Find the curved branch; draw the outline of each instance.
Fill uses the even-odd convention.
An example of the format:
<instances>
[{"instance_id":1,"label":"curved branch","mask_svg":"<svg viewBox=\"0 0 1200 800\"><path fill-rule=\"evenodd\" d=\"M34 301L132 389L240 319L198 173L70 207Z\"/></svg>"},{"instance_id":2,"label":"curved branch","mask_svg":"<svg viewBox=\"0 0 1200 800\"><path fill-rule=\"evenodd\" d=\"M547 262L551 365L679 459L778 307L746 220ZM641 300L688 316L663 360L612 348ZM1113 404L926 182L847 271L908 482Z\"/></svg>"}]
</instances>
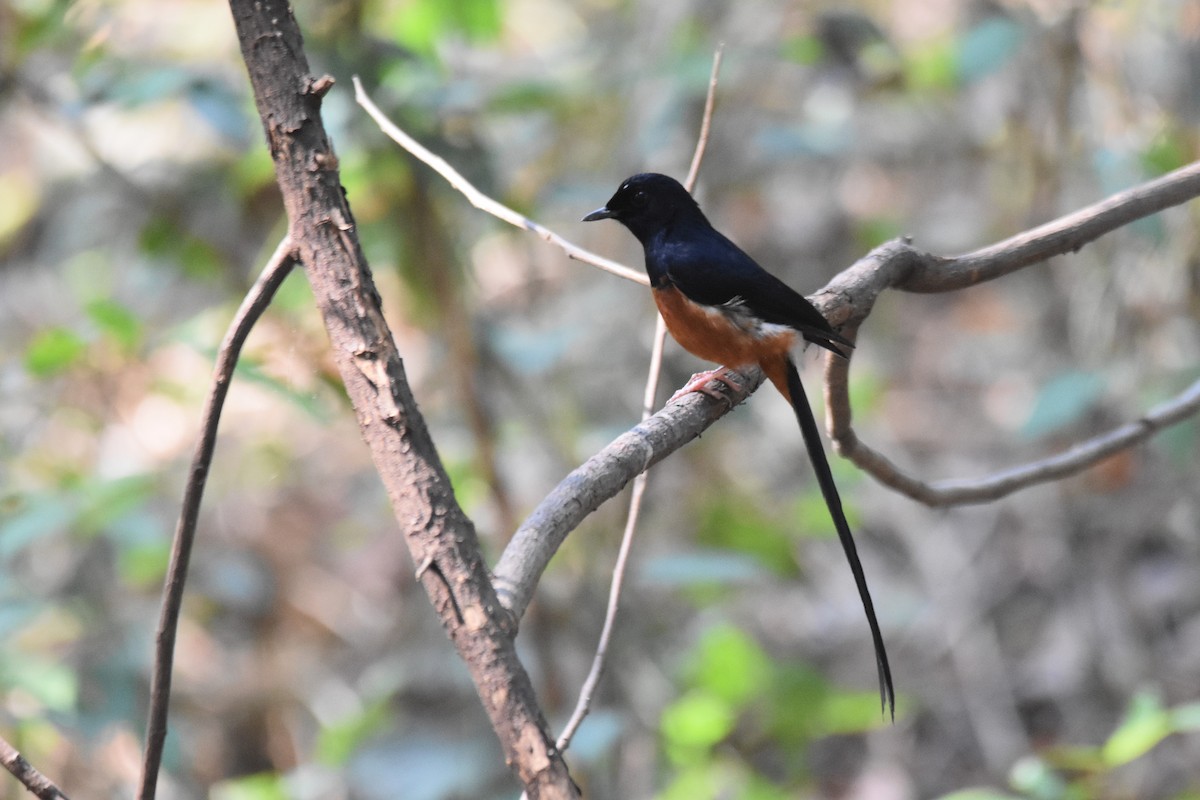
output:
<instances>
[{"instance_id":1,"label":"curved branch","mask_svg":"<svg viewBox=\"0 0 1200 800\"><path fill-rule=\"evenodd\" d=\"M920 293L950 292L997 278L1058 255L1078 251L1082 246L1129 223L1200 196L1200 165L1199 161L993 245L955 257L938 256L916 248L909 239L892 240L876 248L841 273L810 299L841 332L853 341L881 293L888 289ZM521 527L499 561L495 575L503 604L519 619L529 601L536 580L569 530L649 465L698 435L711 421L679 417L668 408L620 438L565 478ZM1083 442L1064 453L978 479L927 482L906 473L887 458L861 441L854 430L848 391L849 360L827 355L825 390L827 428L835 450L886 485L921 502L936 506L985 502L1035 484L1075 474L1098 461L1200 411L1193 388L1139 420ZM598 258L480 193L442 160L396 129L369 102L356 79L359 101L394 140L439 172L468 197L474 205L562 247L568 254L644 284L644 277L626 267L601 265ZM648 444L643 427L660 424L684 426L659 448Z\"/></svg>"},{"instance_id":2,"label":"curved branch","mask_svg":"<svg viewBox=\"0 0 1200 800\"><path fill-rule=\"evenodd\" d=\"M834 324L844 326L843 333L853 340L881 292L888 288L916 292L950 292L996 278L1057 255L1074 251L1121 226L1200 196L1200 161L1001 242L957 257L938 257L913 247L909 240L894 240L878 247L832 280L814 299ZM825 393L828 431L836 451L885 485L927 505L943 506L990 501L1027 487L1080 472L1104 458L1200 411L1196 385L1139 420L1080 443L1063 453L977 479L928 482L906 473L891 460L862 442L854 431L848 391L849 360L829 357L826 362Z\"/></svg>"},{"instance_id":3,"label":"curved branch","mask_svg":"<svg viewBox=\"0 0 1200 800\"><path fill-rule=\"evenodd\" d=\"M761 371L754 368L739 373L744 379L744 387L734 389L722 383L712 382L707 388L719 392L725 400L721 402L699 393L692 393L668 406L620 436L569 474L541 502L517 531L502 554L493 572L493 582L501 603L519 620L527 608L540 575L569 532L604 502L617 494L636 476L697 437L717 420L746 399L764 381Z\"/></svg>"},{"instance_id":4,"label":"curved branch","mask_svg":"<svg viewBox=\"0 0 1200 800\"><path fill-rule=\"evenodd\" d=\"M1055 256L1078 251L1082 246L1134 221L1200 196L1200 162L1196 162L1140 185L1117 193L1099 202L987 247L953 258L940 258L925 254L895 288L908 292L934 293L957 290L1000 277Z\"/></svg>"},{"instance_id":5,"label":"curved branch","mask_svg":"<svg viewBox=\"0 0 1200 800\"><path fill-rule=\"evenodd\" d=\"M221 413L241 350L251 330L296 262L297 254L290 236L285 236L276 249L234 316L220 346L208 395L203 409L200 435L195 447L175 532L162 597L151 679L150 702L139 798L146 800L154 798L167 730L171 682L176 635L190 559L194 543L200 507L213 457Z\"/></svg>"},{"instance_id":6,"label":"curved branch","mask_svg":"<svg viewBox=\"0 0 1200 800\"><path fill-rule=\"evenodd\" d=\"M880 293L888 288L931 291L936 284L948 291L962 287L965 275L976 282L998 277L1038 259L1079 247L1116 227L1200 195L1200 164L1195 164L999 244L955 259L931 256L903 239L885 243L844 271L811 299L853 341ZM569 475L547 496L514 536L493 573L501 602L519 619L528 604L538 577L569 531L640 472L700 434L723 413L721 403L689 400L665 409L617 439ZM836 450L883 483L923 503L938 505L984 502L1034 484L1070 475L1200 411L1200 386L1194 386L1174 400L1151 411L1140 420L1079 445L1063 454L979 480L926 483L910 476L859 440L852 426L848 390L849 360L827 356L825 391L829 431ZM939 284L934 269L947 268L951 277ZM762 378L756 374L749 390L756 389ZM744 394L733 398L734 403L746 399Z\"/></svg>"},{"instance_id":7,"label":"curved branch","mask_svg":"<svg viewBox=\"0 0 1200 800\"><path fill-rule=\"evenodd\" d=\"M355 89L356 102L363 107L386 135L411 154L436 171L453 187L463 194L473 206L517 227L532 232L547 242L558 246L571 258L591 265L628 280L648 286L649 282L645 274L594 253L570 242L551 230L484 194L441 157L429 150L387 118L366 93L358 76L352 78Z\"/></svg>"},{"instance_id":8,"label":"curved branch","mask_svg":"<svg viewBox=\"0 0 1200 800\"><path fill-rule=\"evenodd\" d=\"M1200 381L1196 381L1175 398L1154 408L1139 419L1082 442L1059 454L977 479L960 479L926 482L908 475L885 456L859 441L853 431L848 431L852 446L846 456L882 483L924 504L937 507L983 503L998 499L1021 489L1073 475L1116 453L1141 443L1162 429L1183 421L1200 412ZM838 444L845 449L847 439L843 439Z\"/></svg>"}]
</instances>

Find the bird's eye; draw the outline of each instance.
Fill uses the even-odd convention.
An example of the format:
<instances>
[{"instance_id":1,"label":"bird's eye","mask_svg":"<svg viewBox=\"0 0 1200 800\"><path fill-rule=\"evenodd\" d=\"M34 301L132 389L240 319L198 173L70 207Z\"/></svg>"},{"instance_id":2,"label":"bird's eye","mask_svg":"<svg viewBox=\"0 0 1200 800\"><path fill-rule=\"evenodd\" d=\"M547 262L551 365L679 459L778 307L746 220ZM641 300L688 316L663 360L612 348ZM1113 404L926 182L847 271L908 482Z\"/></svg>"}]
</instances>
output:
<instances>
[{"instance_id":1,"label":"bird's eye","mask_svg":"<svg viewBox=\"0 0 1200 800\"><path fill-rule=\"evenodd\" d=\"M635 207L642 207L646 205L648 197L645 191L639 190L633 195L632 202Z\"/></svg>"}]
</instances>

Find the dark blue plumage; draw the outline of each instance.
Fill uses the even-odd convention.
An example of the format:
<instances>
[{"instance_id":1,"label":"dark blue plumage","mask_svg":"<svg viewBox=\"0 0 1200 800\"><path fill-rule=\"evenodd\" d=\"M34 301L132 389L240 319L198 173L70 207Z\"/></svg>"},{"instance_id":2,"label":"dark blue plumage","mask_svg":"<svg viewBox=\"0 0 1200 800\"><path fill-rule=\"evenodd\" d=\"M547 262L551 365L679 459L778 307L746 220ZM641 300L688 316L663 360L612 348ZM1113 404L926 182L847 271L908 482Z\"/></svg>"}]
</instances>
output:
<instances>
[{"instance_id":1,"label":"dark blue plumage","mask_svg":"<svg viewBox=\"0 0 1200 800\"><path fill-rule=\"evenodd\" d=\"M852 347L804 297L763 268L735 244L713 227L687 190L673 178L655 173L642 173L627 179L604 207L584 219L614 218L623 223L643 243L647 272L653 287L675 286L692 301L708 306L719 306L738 301L763 322L791 327L810 341L842 355L841 347Z\"/></svg>"},{"instance_id":2,"label":"dark blue plumage","mask_svg":"<svg viewBox=\"0 0 1200 800\"><path fill-rule=\"evenodd\" d=\"M615 219L625 225L643 245L647 270L656 303L672 336L685 348L697 356L733 367L757 364L794 409L821 490L851 568L870 627L878 668L881 698L894 717L895 701L889 662L864 573L823 447L819 430L790 352L799 336L844 357L843 347L852 347L805 298L765 270L725 236L714 229L687 190L672 177L645 172L627 179L605 206L585 216L583 220ZM698 375L683 391L702 386L705 378Z\"/></svg>"}]
</instances>

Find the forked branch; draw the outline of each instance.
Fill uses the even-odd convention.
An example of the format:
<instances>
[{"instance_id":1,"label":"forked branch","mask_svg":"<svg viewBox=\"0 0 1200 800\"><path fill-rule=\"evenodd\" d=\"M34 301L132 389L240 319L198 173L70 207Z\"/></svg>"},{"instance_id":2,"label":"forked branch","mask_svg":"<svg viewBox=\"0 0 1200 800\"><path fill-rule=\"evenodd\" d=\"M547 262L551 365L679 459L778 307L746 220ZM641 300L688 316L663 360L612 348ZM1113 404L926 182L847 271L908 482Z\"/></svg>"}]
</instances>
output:
<instances>
[{"instance_id":1,"label":"forked branch","mask_svg":"<svg viewBox=\"0 0 1200 800\"><path fill-rule=\"evenodd\" d=\"M923 293L953 291L1006 275L1016 270L1078 249L1103 235L1141 218L1200 197L1200 162L1197 162L996 244L956 257L939 257L917 249L908 240L896 240L880 246L838 275L814 298L828 318L853 339L879 296L887 288ZM853 428L848 389L849 362L843 359L827 358L825 390L828 430L836 450L883 484L929 506L946 506L988 502L1024 488L1077 474L1109 456L1140 443L1158 431L1200 413L1200 382L1194 383L1174 399L1148 412L1140 419L1076 444L1065 452L978 478L928 482L908 473L885 456L860 440Z\"/></svg>"},{"instance_id":2,"label":"forked branch","mask_svg":"<svg viewBox=\"0 0 1200 800\"><path fill-rule=\"evenodd\" d=\"M1200 161L1114 195L1085 208L995 244L961 256L944 258L920 250L907 240L894 240L878 247L838 275L811 298L831 322L853 340L884 289L926 293L954 291L1003 276L1058 255L1076 251L1105 234L1150 215L1200 197ZM620 491L638 473L698 435L726 411L718 402L701 400L670 406L623 435L564 479L517 531L493 573L503 603L520 619L547 562L568 532L600 504ZM884 484L927 505L942 506L986 502L1023 488L1072 475L1123 449L1136 445L1161 429L1200 413L1200 382L1137 420L1085 441L1063 453L977 479L928 482L907 473L859 439L852 426L848 387L850 360L827 356L825 389L827 427L836 450ZM496 215L561 247L570 256L634 280L628 267L618 268L594 255L471 188L465 192L474 205L493 214L495 206L508 212ZM378 111L356 79L357 98L395 141L445 175L448 165L399 130Z\"/></svg>"}]
</instances>

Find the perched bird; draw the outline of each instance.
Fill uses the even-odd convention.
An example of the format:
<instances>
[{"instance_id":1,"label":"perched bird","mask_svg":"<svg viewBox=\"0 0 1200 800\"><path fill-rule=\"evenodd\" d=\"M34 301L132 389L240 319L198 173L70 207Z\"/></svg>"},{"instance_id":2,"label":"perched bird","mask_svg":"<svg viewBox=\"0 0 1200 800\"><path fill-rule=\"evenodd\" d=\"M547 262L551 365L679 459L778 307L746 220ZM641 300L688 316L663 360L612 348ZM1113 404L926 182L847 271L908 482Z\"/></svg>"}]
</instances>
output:
<instances>
[{"instance_id":1,"label":"perched bird","mask_svg":"<svg viewBox=\"0 0 1200 800\"><path fill-rule=\"evenodd\" d=\"M584 216L583 221L613 219L623 224L641 242L654 299L670 333L689 353L724 366L695 376L677 395L700 390L712 377L725 383L738 381L728 370L756 365L793 406L821 490L852 571L871 630L879 675L881 701L894 718L895 697L887 654L862 567L821 440L819 429L805 394L791 351L805 339L844 357L843 347L852 347L806 299L763 268L711 225L689 192L677 180L661 174L642 173L625 180L605 206Z\"/></svg>"}]
</instances>

